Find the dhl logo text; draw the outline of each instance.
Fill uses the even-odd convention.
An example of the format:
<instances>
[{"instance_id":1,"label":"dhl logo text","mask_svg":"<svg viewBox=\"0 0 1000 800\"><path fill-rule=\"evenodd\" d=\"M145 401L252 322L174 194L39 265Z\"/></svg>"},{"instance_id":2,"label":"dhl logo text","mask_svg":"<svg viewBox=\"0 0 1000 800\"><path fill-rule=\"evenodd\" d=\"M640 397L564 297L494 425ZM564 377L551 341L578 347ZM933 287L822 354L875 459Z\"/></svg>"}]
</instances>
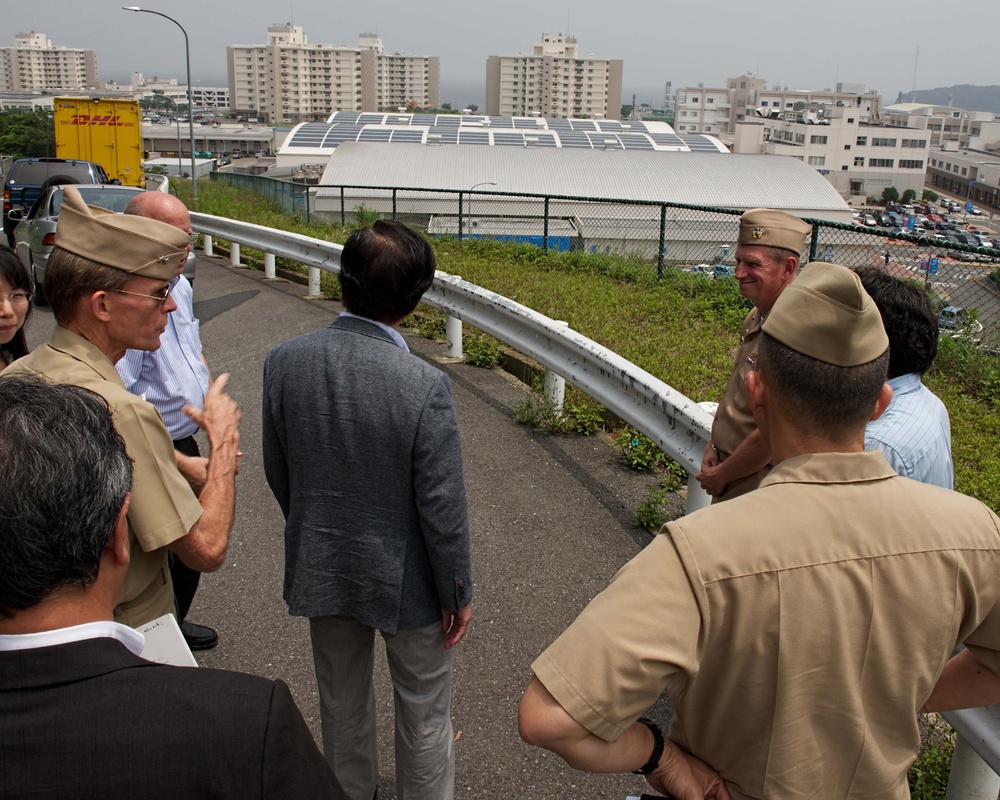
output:
<instances>
[{"instance_id":1,"label":"dhl logo text","mask_svg":"<svg viewBox=\"0 0 1000 800\"><path fill-rule=\"evenodd\" d=\"M74 114L70 121L61 124L88 126L132 127L134 123L129 123L122 121L121 117L117 115L92 115Z\"/></svg>"}]
</instances>

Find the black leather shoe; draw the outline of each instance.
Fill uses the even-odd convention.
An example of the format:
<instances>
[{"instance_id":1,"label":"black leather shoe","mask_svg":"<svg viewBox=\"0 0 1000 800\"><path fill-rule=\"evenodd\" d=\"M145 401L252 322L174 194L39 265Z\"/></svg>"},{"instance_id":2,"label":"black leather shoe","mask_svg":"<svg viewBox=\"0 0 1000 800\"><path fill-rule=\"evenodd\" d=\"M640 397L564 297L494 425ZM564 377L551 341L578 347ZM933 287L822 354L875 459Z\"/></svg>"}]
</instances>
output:
<instances>
[{"instance_id":1,"label":"black leather shoe","mask_svg":"<svg viewBox=\"0 0 1000 800\"><path fill-rule=\"evenodd\" d=\"M216 631L209 627L196 624L188 621L185 621L180 624L181 631L189 647L193 651L201 651L213 648L218 644L218 635Z\"/></svg>"}]
</instances>

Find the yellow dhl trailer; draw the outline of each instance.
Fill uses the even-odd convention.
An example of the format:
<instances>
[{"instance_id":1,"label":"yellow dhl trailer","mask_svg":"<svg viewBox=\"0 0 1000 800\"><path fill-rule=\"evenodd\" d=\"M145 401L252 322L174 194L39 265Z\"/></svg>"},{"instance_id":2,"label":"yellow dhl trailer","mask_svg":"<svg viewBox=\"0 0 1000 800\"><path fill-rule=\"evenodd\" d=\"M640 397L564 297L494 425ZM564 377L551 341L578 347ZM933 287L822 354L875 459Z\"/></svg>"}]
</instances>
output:
<instances>
[{"instance_id":1,"label":"yellow dhl trailer","mask_svg":"<svg viewBox=\"0 0 1000 800\"><path fill-rule=\"evenodd\" d=\"M138 101L128 100L76 97L63 97L54 99L56 157L96 162L103 167L111 180L132 186L144 186L141 118Z\"/></svg>"}]
</instances>

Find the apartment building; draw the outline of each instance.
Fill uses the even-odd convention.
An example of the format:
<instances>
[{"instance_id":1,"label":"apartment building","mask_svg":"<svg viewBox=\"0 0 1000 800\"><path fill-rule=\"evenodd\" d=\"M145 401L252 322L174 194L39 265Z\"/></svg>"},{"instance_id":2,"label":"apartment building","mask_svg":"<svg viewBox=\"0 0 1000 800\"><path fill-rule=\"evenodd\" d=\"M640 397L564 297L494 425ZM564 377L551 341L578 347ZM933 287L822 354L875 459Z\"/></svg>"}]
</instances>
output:
<instances>
[{"instance_id":1,"label":"apartment building","mask_svg":"<svg viewBox=\"0 0 1000 800\"><path fill-rule=\"evenodd\" d=\"M767 87L764 79L745 74L728 80L725 87L709 88L703 86L679 88L676 93L674 126L678 133L705 133L718 136L734 134L737 124L753 118L795 109L799 105L849 109L858 121L870 121L878 118L881 98L878 94L866 91L864 85L839 83L836 90L803 90L777 86Z\"/></svg>"},{"instance_id":2,"label":"apartment building","mask_svg":"<svg viewBox=\"0 0 1000 800\"><path fill-rule=\"evenodd\" d=\"M486 91L486 114L493 116L517 116L526 117L620 119L623 60L580 56L578 42L575 38L561 34L543 34L541 42L534 43L530 54L506 55L490 55L487 60Z\"/></svg>"},{"instance_id":3,"label":"apartment building","mask_svg":"<svg viewBox=\"0 0 1000 800\"><path fill-rule=\"evenodd\" d=\"M79 89L96 86L98 80L97 51L59 46L54 46L43 32L16 33L14 47L0 48L0 92L24 92L63 89Z\"/></svg>"},{"instance_id":4,"label":"apartment building","mask_svg":"<svg viewBox=\"0 0 1000 800\"><path fill-rule=\"evenodd\" d=\"M970 139L968 148L961 148L957 142L945 142L939 147L933 148L930 153L928 173L929 185L989 209L991 213L1000 208L1000 121L993 121L984 133Z\"/></svg>"},{"instance_id":5,"label":"apartment building","mask_svg":"<svg viewBox=\"0 0 1000 800\"><path fill-rule=\"evenodd\" d=\"M959 148L969 148L971 140L990 135L990 131L997 131L999 123L991 112L967 111L956 107L915 103L899 103L884 107L882 115L889 123L928 130L932 147L945 146L950 142L957 143ZM992 135L994 140L999 137Z\"/></svg>"},{"instance_id":6,"label":"apartment building","mask_svg":"<svg viewBox=\"0 0 1000 800\"><path fill-rule=\"evenodd\" d=\"M160 94L179 104L186 106L188 101L187 94L189 88L174 78L161 78L157 76L148 79L141 73L131 73L131 87L134 97L138 100ZM229 109L230 103L228 87L213 87L198 85L191 88L192 104L195 110L210 109Z\"/></svg>"},{"instance_id":7,"label":"apartment building","mask_svg":"<svg viewBox=\"0 0 1000 800\"><path fill-rule=\"evenodd\" d=\"M264 121L293 123L325 120L332 112L395 110L399 107L420 108L440 105L439 58L385 53L380 38L373 34L362 34L355 47L324 44L310 44L301 26L286 24L268 27L267 45L232 45L227 48L229 95L232 111L257 117Z\"/></svg>"},{"instance_id":8,"label":"apartment building","mask_svg":"<svg viewBox=\"0 0 1000 800\"><path fill-rule=\"evenodd\" d=\"M759 153L792 157L816 169L843 196L880 196L885 188L893 186L901 193L912 188L919 195L923 187L928 165L930 144L928 132L919 129L879 124L862 117L863 108L799 103L795 109L772 113L767 117L755 116L737 124L732 144L734 153Z\"/></svg>"}]
</instances>

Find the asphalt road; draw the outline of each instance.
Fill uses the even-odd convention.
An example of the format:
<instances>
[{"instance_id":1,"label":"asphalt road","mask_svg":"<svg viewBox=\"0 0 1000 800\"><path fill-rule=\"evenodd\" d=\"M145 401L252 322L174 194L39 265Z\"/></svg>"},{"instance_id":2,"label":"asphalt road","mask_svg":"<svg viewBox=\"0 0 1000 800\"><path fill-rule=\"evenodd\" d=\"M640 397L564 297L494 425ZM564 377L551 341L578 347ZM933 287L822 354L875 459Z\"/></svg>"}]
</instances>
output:
<instances>
[{"instance_id":1,"label":"asphalt road","mask_svg":"<svg viewBox=\"0 0 1000 800\"><path fill-rule=\"evenodd\" d=\"M444 344L407 336L412 351L444 368L452 380L460 424L473 537L475 598L471 630L454 651L453 717L457 734L457 798L620 798L641 792L646 783L637 776L586 775L568 768L555 756L520 743L516 728L516 706L530 674L530 663L650 537L632 526L633 507L653 480L620 466L608 441L602 437L552 436L531 431L513 422L512 410L526 398L524 387L502 371L444 363ZM260 273L199 256L195 295L205 353L214 374L230 372L230 393L242 406L241 445L243 452L235 528L226 564L216 573L204 576L190 618L218 629L221 641L216 650L197 654L201 666L238 670L286 680L318 740L318 705L306 621L289 617L281 596L283 561L281 514L266 485L260 458L260 402L263 360L272 345L330 323L340 308L333 302L304 298L304 287L282 281L266 282ZM392 757L392 698L383 652L376 659L380 747L380 798L396 798ZM39 307L28 331L33 346L48 339L53 323L50 311ZM670 710L661 700L651 714L666 725Z\"/></svg>"}]
</instances>

